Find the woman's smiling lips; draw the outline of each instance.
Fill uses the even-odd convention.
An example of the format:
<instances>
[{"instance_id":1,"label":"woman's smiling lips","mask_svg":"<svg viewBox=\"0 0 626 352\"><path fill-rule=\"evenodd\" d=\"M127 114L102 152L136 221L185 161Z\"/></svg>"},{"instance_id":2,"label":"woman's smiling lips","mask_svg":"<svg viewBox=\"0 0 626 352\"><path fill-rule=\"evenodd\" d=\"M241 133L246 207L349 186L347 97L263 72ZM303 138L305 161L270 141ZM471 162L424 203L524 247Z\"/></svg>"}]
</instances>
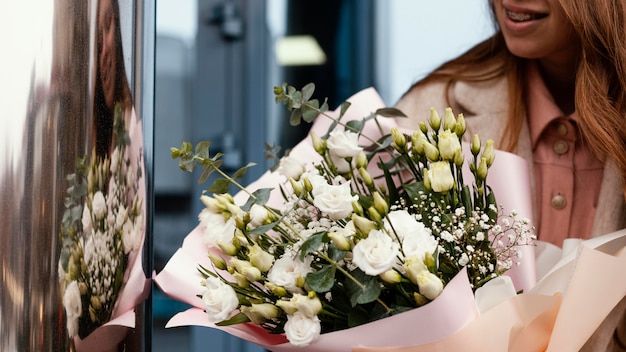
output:
<instances>
[{"instance_id":1,"label":"woman's smiling lips","mask_svg":"<svg viewBox=\"0 0 626 352\"><path fill-rule=\"evenodd\" d=\"M524 32L536 27L540 20L547 17L548 13L538 11L516 6L512 6L504 4L502 10L506 18L505 25L510 33L517 33Z\"/></svg>"}]
</instances>

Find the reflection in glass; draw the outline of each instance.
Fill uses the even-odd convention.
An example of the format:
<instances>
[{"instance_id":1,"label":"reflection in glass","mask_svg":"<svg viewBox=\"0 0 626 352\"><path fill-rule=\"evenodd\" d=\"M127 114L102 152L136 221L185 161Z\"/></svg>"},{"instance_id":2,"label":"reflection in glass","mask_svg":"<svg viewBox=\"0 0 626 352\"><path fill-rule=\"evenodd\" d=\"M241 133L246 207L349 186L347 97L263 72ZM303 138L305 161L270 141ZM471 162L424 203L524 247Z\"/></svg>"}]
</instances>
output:
<instances>
[{"instance_id":1,"label":"reflection in glass","mask_svg":"<svg viewBox=\"0 0 626 352\"><path fill-rule=\"evenodd\" d=\"M73 1L59 0L52 2L41 0L41 4L23 6L18 2L0 3L0 41L8 44L8 50L21 60L12 68L2 68L2 72L14 72L0 82L1 101L0 124L4 138L0 138L0 234L0 351L131 351L142 342L137 342L136 321L141 322L135 311L146 298L148 285L142 262L146 229L146 194L142 121L135 112L123 60L119 5L116 0ZM124 2L122 10L132 19L135 15L135 3Z\"/></svg>"}]
</instances>

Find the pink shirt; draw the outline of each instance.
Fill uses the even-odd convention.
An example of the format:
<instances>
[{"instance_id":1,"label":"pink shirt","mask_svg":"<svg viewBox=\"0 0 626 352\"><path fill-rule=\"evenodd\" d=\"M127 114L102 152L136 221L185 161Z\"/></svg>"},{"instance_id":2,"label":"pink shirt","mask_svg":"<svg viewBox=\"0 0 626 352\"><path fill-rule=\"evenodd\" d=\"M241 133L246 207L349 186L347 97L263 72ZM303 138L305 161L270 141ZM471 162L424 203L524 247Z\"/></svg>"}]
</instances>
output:
<instances>
[{"instance_id":1,"label":"pink shirt","mask_svg":"<svg viewBox=\"0 0 626 352\"><path fill-rule=\"evenodd\" d=\"M565 116L556 104L544 83L536 64L531 64L528 74L529 85L528 98L528 117L533 149L537 216L535 223L539 239L561 246L564 239L569 237L580 238L590 238L603 171L604 163L593 154L587 142L583 140L578 127L576 113Z\"/></svg>"}]
</instances>

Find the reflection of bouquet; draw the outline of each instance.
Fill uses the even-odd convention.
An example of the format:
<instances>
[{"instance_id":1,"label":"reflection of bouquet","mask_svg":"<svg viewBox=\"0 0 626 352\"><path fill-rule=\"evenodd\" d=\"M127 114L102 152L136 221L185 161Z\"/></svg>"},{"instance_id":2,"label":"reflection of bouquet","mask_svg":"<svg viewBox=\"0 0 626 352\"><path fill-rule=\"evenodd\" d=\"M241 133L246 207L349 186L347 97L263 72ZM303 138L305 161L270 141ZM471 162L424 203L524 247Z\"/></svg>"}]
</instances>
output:
<instances>
[{"instance_id":1,"label":"reflection of bouquet","mask_svg":"<svg viewBox=\"0 0 626 352\"><path fill-rule=\"evenodd\" d=\"M301 346L313 343L321 334L351 328L417 308L437 299L447 284L461 272L466 273L472 288L476 289L509 269L519 258L516 246L532 243L534 237L527 222L515 219L515 214L503 214L486 182L488 171L494 159L493 143L488 141L484 148L476 135L470 146L472 184L464 183L462 168L466 160L460 143L466 128L461 114L457 119L448 108L443 119L433 110L428 124L408 135L395 128L375 139L363 133L366 124L380 126L378 116L401 117L401 112L390 108L381 109L361 120L341 121L350 104L345 102L324 137L311 133L313 147L321 158L309 168L300 160L287 156L281 158L278 171L290 181L279 184L283 204L269 204L270 189L264 188L249 192L237 182L251 164L229 177L219 168L221 154L210 156L208 143L202 142L194 149L187 143L171 150L183 169L190 170L198 164L204 169L202 180L215 171L220 176L201 199L207 207L198 216L213 267L200 267L205 288L201 296L209 320L221 326L250 322L272 333L284 333L291 344ZM326 105L310 99L314 90L311 84L300 91L286 85L275 90L277 102L283 102L291 111L291 122L296 125L303 119L310 123L318 114L326 115ZM248 201L240 207L227 192L232 183L248 195Z\"/></svg>"},{"instance_id":2,"label":"reflection of bouquet","mask_svg":"<svg viewBox=\"0 0 626 352\"><path fill-rule=\"evenodd\" d=\"M138 252L143 238L143 228L142 201L137 191L139 182L142 178L139 160L129 160L127 149L130 143L120 105L117 105L115 114L112 152L110 156L99 157L93 152L89 161L86 156L78 161L76 173L68 176L69 186L65 203L66 209L63 216L61 235L62 248L58 266L63 295L63 303L66 313L68 333L70 337L78 336L83 339L94 330L111 319L119 294L125 283L125 275L131 252Z\"/></svg>"}]
</instances>

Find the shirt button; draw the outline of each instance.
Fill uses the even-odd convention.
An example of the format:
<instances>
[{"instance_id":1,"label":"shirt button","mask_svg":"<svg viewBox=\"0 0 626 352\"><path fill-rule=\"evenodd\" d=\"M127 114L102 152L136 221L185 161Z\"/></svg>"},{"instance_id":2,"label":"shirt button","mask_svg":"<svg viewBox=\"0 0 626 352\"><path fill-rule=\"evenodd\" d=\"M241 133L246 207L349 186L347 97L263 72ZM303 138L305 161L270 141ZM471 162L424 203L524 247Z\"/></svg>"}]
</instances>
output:
<instances>
[{"instance_id":1,"label":"shirt button","mask_svg":"<svg viewBox=\"0 0 626 352\"><path fill-rule=\"evenodd\" d=\"M553 149L557 154L562 155L568 152L569 148L569 146L567 142L563 140L557 140L553 145Z\"/></svg>"},{"instance_id":2,"label":"shirt button","mask_svg":"<svg viewBox=\"0 0 626 352\"><path fill-rule=\"evenodd\" d=\"M552 207L558 210L564 209L566 207L567 203L566 198L563 196L559 194L557 195L556 195L551 199L551 203Z\"/></svg>"},{"instance_id":3,"label":"shirt button","mask_svg":"<svg viewBox=\"0 0 626 352\"><path fill-rule=\"evenodd\" d=\"M563 123L557 123L555 127L555 130L558 135L562 137L566 136L568 132L567 126Z\"/></svg>"}]
</instances>

